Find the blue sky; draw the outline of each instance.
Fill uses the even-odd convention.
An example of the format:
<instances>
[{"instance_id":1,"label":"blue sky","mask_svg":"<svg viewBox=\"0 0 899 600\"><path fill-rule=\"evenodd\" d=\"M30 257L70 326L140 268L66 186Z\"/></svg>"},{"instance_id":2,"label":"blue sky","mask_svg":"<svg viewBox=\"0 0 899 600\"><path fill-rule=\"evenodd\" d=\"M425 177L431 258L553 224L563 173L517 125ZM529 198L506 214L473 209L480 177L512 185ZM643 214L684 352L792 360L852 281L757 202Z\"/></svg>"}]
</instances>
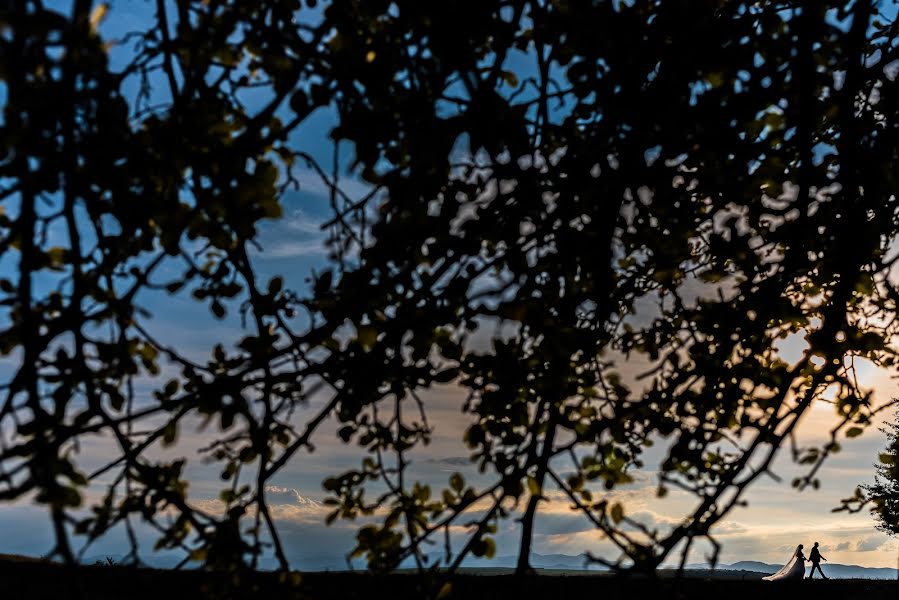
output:
<instances>
[{"instance_id":1,"label":"blue sky","mask_svg":"<svg viewBox=\"0 0 899 600\"><path fill-rule=\"evenodd\" d=\"M873 566L894 566L899 543L874 530L872 518L865 513L848 515L829 512L860 483L871 481L872 465L886 440L873 429L856 439L845 441L843 451L828 462L823 473L821 489L798 493L789 486L797 468L782 454L774 469L782 480L763 479L749 492L748 507L735 510L716 532L724 545L721 560L725 562L747 559L781 562L798 543L821 542L830 561ZM343 555L351 548L356 523L323 524L323 477L359 464L359 449L343 445L336 437L334 423L329 421L316 438L316 453L297 456L280 474L270 495L289 554L300 564L314 564L315 557ZM282 203L284 218L261 225L259 240L262 250L254 256L261 280L280 274L288 287L305 290L310 273L328 264L320 225L328 214L327 191L311 170L297 162L294 174L301 182L299 190L288 192ZM183 295L148 294L140 300L152 315L150 330L189 356L207 357L216 342L238 339L243 333L235 310L222 322L211 317L207 307ZM475 468L465 463L461 434L468 421L461 408L466 392L450 385L423 394L435 431L433 444L414 454L410 476L443 488L451 472L459 471L475 483L479 477ZM551 501L540 511L535 542L535 552L577 554L588 550L601 555L610 550L586 521L572 513L563 498L550 492ZM41 555L53 546L45 510L24 501L14 505L0 505L0 552ZM631 484L617 493L629 513L665 529L690 509L689 499L673 494L662 503L654 498L656 483L652 469L658 458ZM192 501L214 509L221 486L217 470L196 460L196 450L208 442L215 431L187 430L167 455L192 458L188 472ZM290 142L328 164L332 145L327 135L335 117L321 109L296 132ZM151 1L133 0L115 3L100 31L111 40L144 22L153 10ZM807 443L822 443L832 422L833 408L824 404L814 407L803 423L800 438ZM84 445L79 460L84 469L100 464L110 451L106 441L100 438ZM882 399L896 395L896 382L887 374L868 367L864 375ZM506 521L498 535L499 554L514 554L518 542L515 521ZM114 536L97 544L88 554L123 554L123 540ZM347 175L343 188L356 197L366 193L366 186ZM142 388L148 394L159 382L144 380ZM641 365L625 366L625 374L635 375ZM702 561L704 549L701 544L691 560ZM512 57L525 69L523 56ZM112 49L113 58L125 49Z\"/></svg>"}]
</instances>

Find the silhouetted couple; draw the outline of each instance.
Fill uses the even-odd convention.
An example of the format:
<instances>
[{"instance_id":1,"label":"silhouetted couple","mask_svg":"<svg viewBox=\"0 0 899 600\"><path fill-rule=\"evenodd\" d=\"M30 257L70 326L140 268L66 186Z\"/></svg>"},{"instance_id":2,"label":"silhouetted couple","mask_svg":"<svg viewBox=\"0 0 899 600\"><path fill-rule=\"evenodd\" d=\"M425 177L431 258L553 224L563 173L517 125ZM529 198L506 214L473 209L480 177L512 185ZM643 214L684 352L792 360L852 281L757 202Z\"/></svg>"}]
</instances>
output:
<instances>
[{"instance_id":1,"label":"silhouetted couple","mask_svg":"<svg viewBox=\"0 0 899 600\"><path fill-rule=\"evenodd\" d=\"M764 580L773 581L791 579L801 579L805 578L805 564L806 558L803 553L803 545L800 544L788 562L778 571L774 574L763 578ZM820 566L820 560L827 560L820 553L818 549L819 544L816 541L810 554L809 559L812 564L812 570L807 578L812 579L816 568L823 578L828 579L824 574Z\"/></svg>"}]
</instances>

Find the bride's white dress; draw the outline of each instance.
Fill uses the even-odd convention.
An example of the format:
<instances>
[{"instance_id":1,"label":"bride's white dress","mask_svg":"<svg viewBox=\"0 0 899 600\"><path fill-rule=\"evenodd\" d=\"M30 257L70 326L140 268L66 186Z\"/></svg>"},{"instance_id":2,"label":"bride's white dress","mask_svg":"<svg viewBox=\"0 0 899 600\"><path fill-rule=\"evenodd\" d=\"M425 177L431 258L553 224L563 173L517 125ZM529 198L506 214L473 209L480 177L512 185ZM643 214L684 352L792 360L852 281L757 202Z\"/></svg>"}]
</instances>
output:
<instances>
[{"instance_id":1,"label":"bride's white dress","mask_svg":"<svg viewBox=\"0 0 899 600\"><path fill-rule=\"evenodd\" d=\"M805 575L805 558L802 552L802 545L799 545L789 561L780 570L773 574L763 578L763 580L772 581L795 579L803 579Z\"/></svg>"}]
</instances>

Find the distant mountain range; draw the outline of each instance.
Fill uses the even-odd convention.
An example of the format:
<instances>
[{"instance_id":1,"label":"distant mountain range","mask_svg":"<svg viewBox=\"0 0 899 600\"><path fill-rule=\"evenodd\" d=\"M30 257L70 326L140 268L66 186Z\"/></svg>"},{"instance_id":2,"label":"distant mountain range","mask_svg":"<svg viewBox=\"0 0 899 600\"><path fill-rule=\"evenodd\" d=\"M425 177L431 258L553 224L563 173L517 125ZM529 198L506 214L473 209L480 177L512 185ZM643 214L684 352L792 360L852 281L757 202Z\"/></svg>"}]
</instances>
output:
<instances>
[{"instance_id":1,"label":"distant mountain range","mask_svg":"<svg viewBox=\"0 0 899 600\"><path fill-rule=\"evenodd\" d=\"M899 574L896 568L885 568L865 567L854 565L845 565L837 563L831 563L824 561L821 566L826 576L838 579L865 579L896 580ZM719 564L716 569L739 571L749 571L767 574L776 573L782 566L755 561L740 561L732 564ZM686 568L695 569L708 569L709 565L690 565Z\"/></svg>"},{"instance_id":2,"label":"distant mountain range","mask_svg":"<svg viewBox=\"0 0 899 600\"><path fill-rule=\"evenodd\" d=\"M827 576L838 579L865 579L896 580L899 574L896 568L875 568L824 562L822 568ZM561 570L576 570L605 571L603 566L589 563L585 555L547 554L531 554L531 565L538 569ZM756 561L740 561L730 564L719 563L714 571L746 572L757 573L764 575L775 573L782 566ZM471 568L514 568L517 562L517 556L498 556L492 559L476 558L464 561L465 566ZM711 571L710 564L688 564L686 569L690 571Z\"/></svg>"},{"instance_id":3,"label":"distant mountain range","mask_svg":"<svg viewBox=\"0 0 899 600\"><path fill-rule=\"evenodd\" d=\"M712 572L709 563L698 563L686 565L686 570L694 573L698 576L714 576L715 572L732 577L736 573L766 575L776 572L782 566L756 561L739 561L731 564L719 563ZM547 554L531 554L531 567L544 570L589 571L601 572L608 570L600 565L589 563L585 555ZM899 571L894 568L877 568L824 562L822 565L826 576L836 579L853 579L896 580L899 576ZM305 556L292 558L292 564L301 570L318 571L342 571L347 569L347 564L343 556ZM517 562L517 556L496 556L492 559L472 557L464 562L464 567L469 569L502 570L514 569ZM178 561L173 557L148 557L147 566L158 568L172 568ZM107 557L116 562L122 562L124 556L98 555L85 558L82 562L86 564L104 563ZM431 563L438 561L442 558L440 554L431 554L427 557ZM354 568L364 569L364 563L355 560ZM410 568L415 566L410 560L402 565ZM275 568L274 564L265 564L261 568Z\"/></svg>"}]
</instances>

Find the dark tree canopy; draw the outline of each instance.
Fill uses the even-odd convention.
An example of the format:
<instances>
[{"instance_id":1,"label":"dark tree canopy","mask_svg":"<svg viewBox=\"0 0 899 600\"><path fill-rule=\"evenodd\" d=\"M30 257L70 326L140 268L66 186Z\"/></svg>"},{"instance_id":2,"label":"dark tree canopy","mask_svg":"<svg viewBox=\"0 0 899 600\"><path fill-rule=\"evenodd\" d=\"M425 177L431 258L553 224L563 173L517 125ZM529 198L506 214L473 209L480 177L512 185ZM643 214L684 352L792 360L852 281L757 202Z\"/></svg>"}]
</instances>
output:
<instances>
[{"instance_id":1,"label":"dark tree canopy","mask_svg":"<svg viewBox=\"0 0 899 600\"><path fill-rule=\"evenodd\" d=\"M468 554L492 556L499 521L520 518L522 571L527 569L534 520L546 490L557 489L621 551L604 562L650 570L679 552L685 562L695 539L714 541L714 529L786 445L809 470L794 486L817 486L816 473L843 436L856 437L883 406L856 377L855 360L895 366L899 143L899 25L892 2L817 2L530 0L385 1L156 1L156 21L119 42L131 50L127 64L112 66L97 28L105 5L77 0L65 15L28 0L0 8L0 75L5 90L0 155L3 321L0 348L17 366L3 384L0 411L0 500L34 497L48 506L58 532L58 554L72 557L69 526L92 540L118 524L148 523L160 530L160 547L180 548L212 568L254 563L270 542L284 569L288 564L265 499L265 484L302 451L311 450L321 422L337 418L342 440L359 447L361 466L325 480L335 518L369 517L354 551L380 569L412 557L424 568L426 543L442 542L450 527L469 526L464 543L446 547L445 563L455 569ZM261 282L251 257L260 219L276 218L296 160L315 168L331 191L331 268L316 275L310 290L288 290L279 278ZM488 483L471 486L456 473L440 491L404 477L410 451L430 439L426 390L447 383L467 390L465 442ZM139 299L146 290L177 295L183 288L219 317L236 301L246 322L246 337L198 362L151 334ZM191 504L181 462L160 460L156 448L176 441L178 427L199 415L222 427L207 455L223 464L225 511L212 515ZM695 505L678 526L660 532L634 518L613 494L642 468L652 444L663 449L657 493L691 493ZM332 171L295 146L297 129L318 109L334 112L335 172L341 145L353 148L351 171L372 189L362 198L348 196ZM793 433L812 404L825 398L834 405L832 441L822 448L796 448ZM94 473L79 469L78 443L94 435L114 439L120 454ZM83 493L98 480L108 484L105 499L83 515ZM150 398L134 394L134 378L156 376L158 391ZM799 359L786 360L779 344L798 333ZM321 411L297 413L313 393L327 395Z\"/></svg>"}]
</instances>

